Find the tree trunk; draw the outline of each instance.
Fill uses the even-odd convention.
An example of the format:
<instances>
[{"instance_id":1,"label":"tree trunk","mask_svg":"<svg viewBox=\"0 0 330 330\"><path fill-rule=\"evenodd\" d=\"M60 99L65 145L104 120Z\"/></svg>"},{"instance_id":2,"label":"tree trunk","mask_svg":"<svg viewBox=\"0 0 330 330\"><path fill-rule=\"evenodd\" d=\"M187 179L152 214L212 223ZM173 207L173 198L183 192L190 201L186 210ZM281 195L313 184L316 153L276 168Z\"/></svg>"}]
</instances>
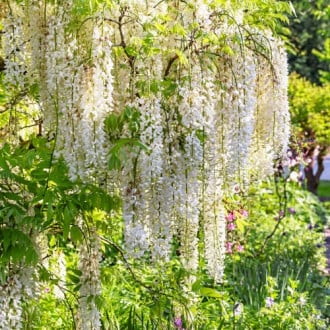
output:
<instances>
[{"instance_id":1,"label":"tree trunk","mask_svg":"<svg viewBox=\"0 0 330 330\"><path fill-rule=\"evenodd\" d=\"M3 58L1 56L0 58L0 73L5 70L5 62Z\"/></svg>"},{"instance_id":2,"label":"tree trunk","mask_svg":"<svg viewBox=\"0 0 330 330\"><path fill-rule=\"evenodd\" d=\"M325 149L320 149L320 150L316 157L317 166L317 170L315 174L313 172L314 164L315 164L314 160L309 163L306 166L304 170L306 180L307 190L311 192L316 195L317 195L317 191L320 180L321 175L324 170L323 160L324 154ZM315 149L311 149L309 153L311 159L315 151Z\"/></svg>"}]
</instances>

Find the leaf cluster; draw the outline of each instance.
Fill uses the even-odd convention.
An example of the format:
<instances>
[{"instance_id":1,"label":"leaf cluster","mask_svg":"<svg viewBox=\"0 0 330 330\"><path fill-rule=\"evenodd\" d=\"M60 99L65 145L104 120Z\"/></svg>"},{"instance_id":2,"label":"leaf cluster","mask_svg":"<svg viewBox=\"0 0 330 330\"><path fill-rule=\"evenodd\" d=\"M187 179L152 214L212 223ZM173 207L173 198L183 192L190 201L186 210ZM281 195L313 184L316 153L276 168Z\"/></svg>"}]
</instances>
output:
<instances>
[{"instance_id":1,"label":"leaf cluster","mask_svg":"<svg viewBox=\"0 0 330 330\"><path fill-rule=\"evenodd\" d=\"M330 146L330 124L329 120L330 116L330 84L326 84L322 86L318 86L313 84L306 79L298 76L297 74L291 74L290 78L289 91L290 108L292 121L293 131L298 138L304 142L315 142L323 146Z\"/></svg>"}]
</instances>

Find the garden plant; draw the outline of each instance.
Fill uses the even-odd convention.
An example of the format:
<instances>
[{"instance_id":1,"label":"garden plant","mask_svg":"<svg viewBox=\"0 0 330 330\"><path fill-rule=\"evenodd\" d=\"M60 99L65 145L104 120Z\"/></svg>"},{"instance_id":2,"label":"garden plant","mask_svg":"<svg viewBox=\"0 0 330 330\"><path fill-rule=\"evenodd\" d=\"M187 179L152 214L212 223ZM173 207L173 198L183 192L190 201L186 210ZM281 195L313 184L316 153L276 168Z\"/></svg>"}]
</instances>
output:
<instances>
[{"instance_id":1,"label":"garden plant","mask_svg":"<svg viewBox=\"0 0 330 330\"><path fill-rule=\"evenodd\" d=\"M327 329L329 325L329 278L325 276L323 228L328 222L328 213L316 197L303 189L298 179L300 157L290 149L290 125L287 54L281 35L293 8L291 2L266 0L249 1L201 0L105 0L19 0L0 2L0 149L0 329L130 329L192 329Z\"/></svg>"}]
</instances>

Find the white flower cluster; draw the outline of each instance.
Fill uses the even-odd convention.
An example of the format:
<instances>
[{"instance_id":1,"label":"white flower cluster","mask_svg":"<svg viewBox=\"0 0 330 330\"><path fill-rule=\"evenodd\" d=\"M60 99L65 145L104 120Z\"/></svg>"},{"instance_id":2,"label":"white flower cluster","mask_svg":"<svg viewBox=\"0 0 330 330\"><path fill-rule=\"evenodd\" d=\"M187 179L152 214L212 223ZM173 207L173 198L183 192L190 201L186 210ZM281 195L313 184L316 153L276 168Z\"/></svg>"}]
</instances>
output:
<instances>
[{"instance_id":1,"label":"white flower cluster","mask_svg":"<svg viewBox=\"0 0 330 330\"><path fill-rule=\"evenodd\" d=\"M39 60L31 66L40 73L40 99L44 110L45 124L54 134L56 141L55 156L65 158L71 179L94 180L99 183L107 174L107 161L111 144L105 132L104 121L110 113L120 114L128 107L139 113L134 131L126 121L118 137L130 141L119 151L126 155L113 185L122 188L124 232L127 255L133 257L149 257L153 260L166 260L170 258L175 240L183 265L193 272L198 266L199 238L204 238L205 254L209 272L216 280L220 280L223 273L226 235L224 208L222 202L223 196L235 186L243 188L253 179L272 173L274 161L285 153L289 135L289 120L287 98L287 69L285 52L279 42L270 35L260 31L249 34L249 38L261 36L256 43L244 39L245 30L240 28L244 21L243 11L232 8L230 0L220 5L217 1L199 0L176 1L136 0L121 2L85 21L78 32L70 24L70 9L47 3L44 17L37 13L37 2L33 1L27 16L34 33L29 39L31 53ZM83 304L87 304L85 297L98 295L98 248L87 245L81 251L81 267L88 278L81 291ZM20 64L27 60L18 53L7 78L15 83L22 74ZM9 18L6 24L8 44L21 44L18 34L21 22L14 27ZM96 306L93 302L87 307L89 320L82 324L99 324ZM264 48L253 51L253 46L262 44ZM96 244L96 238L90 237L91 245ZM268 47L268 54L260 55ZM31 18L35 13L36 21Z\"/></svg>"},{"instance_id":2,"label":"white flower cluster","mask_svg":"<svg viewBox=\"0 0 330 330\"><path fill-rule=\"evenodd\" d=\"M31 55L31 62L30 66L28 70L28 75L34 80L34 76L35 74L38 81L38 75L43 77L46 73L44 64L45 52L46 51L45 44L46 34L45 32L46 26L44 26L42 17L44 13L44 9L39 0L30 0L27 4L28 7L26 11L26 18L28 25L28 30L30 43L29 44Z\"/></svg>"},{"instance_id":3,"label":"white flower cluster","mask_svg":"<svg viewBox=\"0 0 330 330\"><path fill-rule=\"evenodd\" d=\"M97 307L96 300L101 293L100 272L99 265L101 257L99 238L95 232L91 231L89 234L88 241L80 245L79 250L79 264L78 268L81 272L80 282L81 284L79 291L80 295L79 302L78 327L82 330L89 330L91 329L96 330L101 328L100 313Z\"/></svg>"},{"instance_id":4,"label":"white flower cluster","mask_svg":"<svg viewBox=\"0 0 330 330\"><path fill-rule=\"evenodd\" d=\"M22 314L23 312L22 303L26 300L34 298L36 296L37 292L35 285L34 270L33 268L26 268L20 270L7 279L6 283L0 286L0 330L14 330L23 328L23 323Z\"/></svg>"},{"instance_id":5,"label":"white flower cluster","mask_svg":"<svg viewBox=\"0 0 330 330\"><path fill-rule=\"evenodd\" d=\"M63 300L65 299L66 281L66 264L65 255L62 250L57 250L54 254L55 259L54 262L56 264L52 267L56 269L53 270L56 275L58 279L58 283L54 287L54 296L58 299Z\"/></svg>"},{"instance_id":6,"label":"white flower cluster","mask_svg":"<svg viewBox=\"0 0 330 330\"><path fill-rule=\"evenodd\" d=\"M69 30L71 1L67 1L60 7L34 0L29 2L24 11L17 10L18 14L9 15L4 22L4 44L6 63L6 82L17 86L24 87L28 79L30 84L38 83L40 87L40 102L43 113L43 129L56 140L55 154L56 158L63 157L68 164L70 177L74 181L79 178L85 181L92 180L105 173L107 165L108 146L104 129L104 119L113 110L112 43L110 39L112 33L108 26L101 22L96 22L89 35L92 42L88 45L88 51L78 43L78 35Z\"/></svg>"},{"instance_id":7,"label":"white flower cluster","mask_svg":"<svg viewBox=\"0 0 330 330\"><path fill-rule=\"evenodd\" d=\"M274 131L273 142L274 150L276 154L280 159L286 156L290 135L290 118L288 96L288 68L287 55L283 43L278 40L274 40L272 43L272 67L273 65L275 79L273 93L274 93L273 102L274 119L273 126L274 124L273 133Z\"/></svg>"},{"instance_id":8,"label":"white flower cluster","mask_svg":"<svg viewBox=\"0 0 330 330\"><path fill-rule=\"evenodd\" d=\"M63 31L64 27L60 20L56 19L56 24L60 26L56 30L56 39L48 40L48 48L55 47L52 51L52 63L47 63L48 85L49 96L54 97L55 112L57 123L57 140L56 153L57 157L62 155L68 164L70 177L73 181L78 178L87 181L96 176L101 176L107 165L107 159L108 151L104 128L104 119L112 109L112 61L111 56L104 56L111 53L111 42L109 38L110 33L105 25L101 31L98 26L94 27L92 39L92 54L91 59L93 66L89 67L79 63L80 57L75 39L69 38L65 45Z\"/></svg>"},{"instance_id":9,"label":"white flower cluster","mask_svg":"<svg viewBox=\"0 0 330 330\"><path fill-rule=\"evenodd\" d=\"M247 159L254 129L254 114L256 107L256 93L255 89L256 81L256 69L253 60L252 55L248 50L244 50L244 54L241 49L235 49L235 45L231 46L235 50L235 54L229 57L227 55L223 65L223 70L222 74L224 83L221 100L221 110L222 114L221 121L223 154L226 156L223 159L223 171L226 183L231 187L237 184L237 179L241 185L246 182Z\"/></svg>"},{"instance_id":10,"label":"white flower cluster","mask_svg":"<svg viewBox=\"0 0 330 330\"><path fill-rule=\"evenodd\" d=\"M149 148L148 152L143 150L131 152L129 157L130 161L124 164L122 183L123 187L125 230L125 238L128 255L138 257L150 252L154 260L166 259L171 251L171 241L174 236L179 242L179 254L185 268L194 271L198 264L198 232L202 225L206 260L209 272L218 282L222 278L224 267L226 232L225 211L222 201L224 194L234 187L245 188L254 177L252 165L258 166L261 152L271 151L271 156L264 155L263 161L269 160L269 175L273 170L272 165L276 157L281 157L281 153L288 140L288 132L284 127L288 122L288 110L285 106L285 84L283 79L287 73L278 66L277 75L273 74L271 67L265 59L263 70L268 73L261 78L260 58L249 49L233 41L230 45L233 54L225 54L217 61L217 70L211 61L202 64L191 54L191 66L180 68L180 77L177 81L177 93L165 101L161 95L151 95L135 100L135 106L141 114L140 118L141 142ZM268 113L274 116L273 108L264 108L264 102L270 102L271 93L275 93L277 99L282 98L282 113L277 109L277 117L270 120ZM261 80L269 78L273 82L281 76L281 87L272 84L273 89L260 94ZM271 51L277 54L279 63L283 59L279 48L272 47ZM269 130L268 124L273 122L273 128ZM264 172L260 171L258 178L263 177ZM278 141L278 148L273 142ZM261 149L255 140L260 142Z\"/></svg>"},{"instance_id":11,"label":"white flower cluster","mask_svg":"<svg viewBox=\"0 0 330 330\"><path fill-rule=\"evenodd\" d=\"M16 86L20 88L24 88L26 84L27 65L29 62L29 56L27 51L26 40L26 30L24 27L24 19L21 14L10 13L3 21L3 25L4 35L3 39L4 41L5 75L5 82L10 85Z\"/></svg>"},{"instance_id":12,"label":"white flower cluster","mask_svg":"<svg viewBox=\"0 0 330 330\"><path fill-rule=\"evenodd\" d=\"M290 120L287 91L288 85L288 78L287 57L282 45L272 37L268 38L270 44L269 55L271 62L271 66L267 58L260 56L257 57L257 105L255 117L255 130L249 156L249 168L253 176L262 179L274 172L274 162L278 159L283 159L286 155L290 132Z\"/></svg>"},{"instance_id":13,"label":"white flower cluster","mask_svg":"<svg viewBox=\"0 0 330 330\"><path fill-rule=\"evenodd\" d=\"M225 248L226 234L226 225L224 217L224 209L222 201L224 194L224 182L225 177L223 167L223 145L218 142L223 140L223 133L222 128L223 114L218 108L221 103L219 100L222 94L215 84L215 76L204 76L199 78L204 87L203 93L206 97L203 106L204 128L203 126L205 140L204 144L203 169L201 178L203 187L202 192L202 205L201 212L203 223L202 227L204 234L205 256L207 263L207 267L211 276L214 277L215 281L220 281L223 275L224 269Z\"/></svg>"},{"instance_id":14,"label":"white flower cluster","mask_svg":"<svg viewBox=\"0 0 330 330\"><path fill-rule=\"evenodd\" d=\"M112 100L113 88L113 81L112 72L113 66L111 54L112 50L112 44L110 38L111 32L105 24L101 30L98 26L94 26L92 40L92 54L91 59L93 67L80 71L80 78L82 83L77 85L77 99L73 100L78 102L77 110L79 118L75 120L76 129L74 133L74 146L77 158L84 158L83 164L79 165L82 170L78 171L78 176L85 180L91 177L101 177L105 172L109 150L104 129L104 121L106 117L112 110L113 104Z\"/></svg>"},{"instance_id":15,"label":"white flower cluster","mask_svg":"<svg viewBox=\"0 0 330 330\"><path fill-rule=\"evenodd\" d=\"M169 204L172 198L171 185L171 181L167 179L165 169L166 165L165 158L167 154L164 148L164 130L163 126L164 120L159 99L155 97L145 98L146 97L137 99L132 107L137 109L141 112L140 123L140 128L141 132L140 139L143 144L149 149L131 152L131 161L127 162L124 167L122 179L121 178L124 204L125 236L128 255L134 257L142 256L147 250L151 251L152 258L156 260L160 258L168 260L170 254L172 237L171 236L171 207Z\"/></svg>"},{"instance_id":16,"label":"white flower cluster","mask_svg":"<svg viewBox=\"0 0 330 330\"><path fill-rule=\"evenodd\" d=\"M175 197L176 215L176 225L178 229L178 233L180 238L180 256L183 264L186 269L194 271L197 269L198 263L198 238L197 236L199 228L200 199L201 187L199 178L203 159L203 149L201 145L201 142L195 134L192 133L186 137L181 154L178 153L177 158L176 189Z\"/></svg>"}]
</instances>

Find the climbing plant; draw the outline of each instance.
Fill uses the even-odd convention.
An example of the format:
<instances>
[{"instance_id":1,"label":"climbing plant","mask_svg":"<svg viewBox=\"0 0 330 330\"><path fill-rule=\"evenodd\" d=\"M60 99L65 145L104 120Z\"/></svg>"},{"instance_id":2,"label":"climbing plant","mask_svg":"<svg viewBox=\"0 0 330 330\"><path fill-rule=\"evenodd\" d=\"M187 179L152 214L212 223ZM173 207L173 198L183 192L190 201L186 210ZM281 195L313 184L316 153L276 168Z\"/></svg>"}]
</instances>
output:
<instances>
[{"instance_id":1,"label":"climbing plant","mask_svg":"<svg viewBox=\"0 0 330 330\"><path fill-rule=\"evenodd\" d=\"M2 50L3 65L1 109L2 152L1 165L1 228L1 300L6 307L2 316L5 328L19 328L21 324L21 304L36 291L30 286L40 280L51 281L56 295L66 299L71 289L66 286L67 277L74 283L70 297L77 302L72 310L75 327L83 329L100 329L100 263L104 246L113 244L112 229L113 223L122 225L123 244L118 249L127 265L139 258L158 267L167 264L175 254L187 273L181 285L189 292L193 284L201 256L205 257L207 273L217 282L222 281L226 248L227 213L223 199L233 192L245 193L251 181L260 180L273 173L275 163L285 157L289 134L289 119L287 93L287 62L283 44L274 31L278 20L285 20L285 13L290 11L290 5L282 1L176 1L44 1L31 0L27 1L8 1L3 7L6 13L2 20ZM33 274L26 279L27 269ZM68 258L73 265L65 265Z\"/></svg>"}]
</instances>

